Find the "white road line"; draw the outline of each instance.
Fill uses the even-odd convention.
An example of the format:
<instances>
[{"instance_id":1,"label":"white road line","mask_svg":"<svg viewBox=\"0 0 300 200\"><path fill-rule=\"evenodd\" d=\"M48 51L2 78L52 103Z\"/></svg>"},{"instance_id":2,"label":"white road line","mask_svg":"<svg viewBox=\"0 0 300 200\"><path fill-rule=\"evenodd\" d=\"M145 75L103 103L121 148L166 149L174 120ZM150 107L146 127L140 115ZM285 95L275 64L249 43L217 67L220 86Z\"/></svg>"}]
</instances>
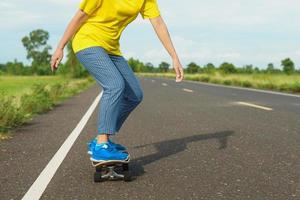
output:
<instances>
[{"instance_id":1,"label":"white road line","mask_svg":"<svg viewBox=\"0 0 300 200\"><path fill-rule=\"evenodd\" d=\"M251 88L247 88L234 86L230 86L222 85L218 84L208 83L201 82L188 80L183 80L185 81L198 84L207 85L217 87L229 88L243 90L258 92L263 93L278 95L287 96L293 97L300 98L300 95L285 93L273 91L264 90Z\"/></svg>"},{"instance_id":2,"label":"white road line","mask_svg":"<svg viewBox=\"0 0 300 200\"><path fill-rule=\"evenodd\" d=\"M193 90L185 88L184 88L181 90L188 92L193 92Z\"/></svg>"},{"instance_id":3,"label":"white road line","mask_svg":"<svg viewBox=\"0 0 300 200\"><path fill-rule=\"evenodd\" d=\"M162 83L163 86L167 86L167 83Z\"/></svg>"},{"instance_id":4,"label":"white road line","mask_svg":"<svg viewBox=\"0 0 300 200\"><path fill-rule=\"evenodd\" d=\"M244 102L236 102L237 104L247 106L256 108L265 110L270 111L274 110L271 108L258 105L250 103Z\"/></svg>"},{"instance_id":5,"label":"white road line","mask_svg":"<svg viewBox=\"0 0 300 200\"><path fill-rule=\"evenodd\" d=\"M75 128L61 146L35 181L31 186L27 192L23 197L22 199L25 200L38 200L41 196L54 175L61 164L74 143L94 111L99 101L102 96L103 90L101 92L96 98L85 114Z\"/></svg>"},{"instance_id":6,"label":"white road line","mask_svg":"<svg viewBox=\"0 0 300 200\"><path fill-rule=\"evenodd\" d=\"M152 79L151 81L154 82L156 81Z\"/></svg>"}]
</instances>

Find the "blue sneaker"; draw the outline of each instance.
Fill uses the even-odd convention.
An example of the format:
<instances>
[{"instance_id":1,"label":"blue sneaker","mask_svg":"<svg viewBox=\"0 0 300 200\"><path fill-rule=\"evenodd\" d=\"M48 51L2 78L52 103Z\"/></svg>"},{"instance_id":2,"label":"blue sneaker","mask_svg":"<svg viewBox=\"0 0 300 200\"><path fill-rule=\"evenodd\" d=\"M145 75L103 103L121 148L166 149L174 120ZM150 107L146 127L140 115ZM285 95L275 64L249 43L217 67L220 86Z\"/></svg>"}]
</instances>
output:
<instances>
[{"instance_id":1,"label":"blue sneaker","mask_svg":"<svg viewBox=\"0 0 300 200\"><path fill-rule=\"evenodd\" d=\"M87 153L91 155L92 155L93 149L95 145L97 142L97 138L95 137L94 139L90 140L87 144L88 148L88 152Z\"/></svg>"},{"instance_id":2,"label":"blue sneaker","mask_svg":"<svg viewBox=\"0 0 300 200\"><path fill-rule=\"evenodd\" d=\"M92 155L93 149L96 143L97 143L97 139L95 136L95 138L91 140L87 143L88 147L88 151L87 153L91 155ZM117 150L120 151L126 151L126 147L123 146L123 145L116 143L115 143L109 139L108 142L112 146Z\"/></svg>"},{"instance_id":3,"label":"blue sneaker","mask_svg":"<svg viewBox=\"0 0 300 200\"><path fill-rule=\"evenodd\" d=\"M91 156L90 160L95 162L110 161L128 161L130 157L130 155L129 154L124 152L118 151L107 142L106 142L98 144L97 142L92 152L92 156Z\"/></svg>"},{"instance_id":4,"label":"blue sneaker","mask_svg":"<svg viewBox=\"0 0 300 200\"><path fill-rule=\"evenodd\" d=\"M120 144L116 143L115 144L112 140L108 139L108 141L110 144L112 146L119 151L125 151L126 149L126 147Z\"/></svg>"}]
</instances>

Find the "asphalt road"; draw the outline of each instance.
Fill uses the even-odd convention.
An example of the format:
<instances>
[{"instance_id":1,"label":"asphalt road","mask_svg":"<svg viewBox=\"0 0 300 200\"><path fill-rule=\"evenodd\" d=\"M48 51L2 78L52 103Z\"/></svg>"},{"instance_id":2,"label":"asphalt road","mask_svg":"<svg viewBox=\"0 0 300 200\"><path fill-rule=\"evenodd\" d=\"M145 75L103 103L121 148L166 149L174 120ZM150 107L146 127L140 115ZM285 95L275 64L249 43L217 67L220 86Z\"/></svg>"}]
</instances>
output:
<instances>
[{"instance_id":1,"label":"asphalt road","mask_svg":"<svg viewBox=\"0 0 300 200\"><path fill-rule=\"evenodd\" d=\"M48 179L41 179L41 183L49 183L41 195L41 199L137 199L168 199L247 200L279 200L300 199L300 97L204 84L186 81L177 84L174 80L159 78L140 78L144 94L144 100L129 116L118 135L114 136L114 140L127 146L132 158L130 165L135 179L131 182L111 181L100 183L93 183L93 171L85 143L97 133L96 125L98 106L94 111L78 136L73 138L74 143L69 143L71 149L62 160L52 177L47 173ZM17 129L12 139L1 141L0 164L0 200L20 199L24 197L50 161L74 130L101 91L100 86L96 85L57 106L51 111L36 117L29 123ZM43 184L38 184L37 188Z\"/></svg>"}]
</instances>

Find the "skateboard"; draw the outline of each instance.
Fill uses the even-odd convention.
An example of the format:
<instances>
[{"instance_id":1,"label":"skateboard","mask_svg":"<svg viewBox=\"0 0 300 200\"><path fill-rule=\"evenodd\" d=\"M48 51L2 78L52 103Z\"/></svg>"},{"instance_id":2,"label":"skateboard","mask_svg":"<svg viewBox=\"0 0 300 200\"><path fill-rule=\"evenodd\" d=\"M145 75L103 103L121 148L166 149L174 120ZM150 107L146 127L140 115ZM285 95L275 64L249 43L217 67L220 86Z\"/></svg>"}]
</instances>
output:
<instances>
[{"instance_id":1,"label":"skateboard","mask_svg":"<svg viewBox=\"0 0 300 200\"><path fill-rule=\"evenodd\" d=\"M92 161L93 168L94 167L95 167L94 178L94 182L102 182L105 180L119 180L121 179L126 182L131 181L131 177L129 169L129 163L130 159L123 161L113 161L115 160L98 162ZM121 168L122 173L118 172Z\"/></svg>"}]
</instances>

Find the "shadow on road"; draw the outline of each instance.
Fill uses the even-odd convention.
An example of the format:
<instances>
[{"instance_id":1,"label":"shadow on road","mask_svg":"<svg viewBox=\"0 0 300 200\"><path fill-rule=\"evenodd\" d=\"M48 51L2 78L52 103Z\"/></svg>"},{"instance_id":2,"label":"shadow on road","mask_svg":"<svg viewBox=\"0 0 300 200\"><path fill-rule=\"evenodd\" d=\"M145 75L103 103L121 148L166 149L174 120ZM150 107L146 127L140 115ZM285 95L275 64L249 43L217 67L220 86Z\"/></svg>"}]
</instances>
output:
<instances>
[{"instance_id":1,"label":"shadow on road","mask_svg":"<svg viewBox=\"0 0 300 200\"><path fill-rule=\"evenodd\" d=\"M161 159L178 153L183 151L187 148L187 144L193 142L202 141L200 140L216 139L218 140L220 145L218 149L225 149L227 146L228 141L228 137L232 135L235 132L231 131L220 131L222 132L209 133L207 134L195 135L182 138L175 139L164 141L137 146L133 147L134 148L141 148L149 146L154 146L156 150L156 153L134 159L131 162L132 174L134 177L143 175L145 172L143 166L144 166L151 163Z\"/></svg>"}]
</instances>

